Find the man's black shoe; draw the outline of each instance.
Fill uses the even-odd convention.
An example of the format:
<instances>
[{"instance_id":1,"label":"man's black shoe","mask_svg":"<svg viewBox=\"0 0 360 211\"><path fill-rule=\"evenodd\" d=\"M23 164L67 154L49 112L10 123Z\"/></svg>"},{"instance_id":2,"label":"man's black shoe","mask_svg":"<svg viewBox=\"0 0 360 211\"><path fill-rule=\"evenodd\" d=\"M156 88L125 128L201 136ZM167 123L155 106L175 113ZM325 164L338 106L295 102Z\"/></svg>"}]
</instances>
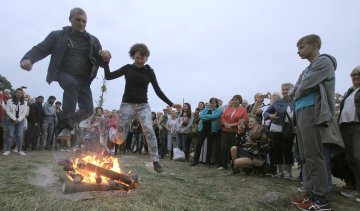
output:
<instances>
[{"instance_id":1,"label":"man's black shoe","mask_svg":"<svg viewBox=\"0 0 360 211\"><path fill-rule=\"evenodd\" d=\"M164 172L165 171L163 167L162 166L159 161L155 161L154 163L153 161L153 166L155 171L158 173Z\"/></svg>"}]
</instances>

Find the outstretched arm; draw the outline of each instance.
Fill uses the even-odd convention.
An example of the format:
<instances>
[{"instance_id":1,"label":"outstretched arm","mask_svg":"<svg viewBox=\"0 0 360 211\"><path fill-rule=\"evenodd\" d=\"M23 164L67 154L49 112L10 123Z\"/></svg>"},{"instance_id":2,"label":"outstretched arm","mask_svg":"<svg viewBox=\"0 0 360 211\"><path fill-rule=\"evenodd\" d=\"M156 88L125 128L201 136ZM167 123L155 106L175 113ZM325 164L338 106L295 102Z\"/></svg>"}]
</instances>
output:
<instances>
[{"instance_id":1,"label":"outstretched arm","mask_svg":"<svg viewBox=\"0 0 360 211\"><path fill-rule=\"evenodd\" d=\"M29 71L31 70L34 63L46 57L50 54L51 54L52 48L53 48L56 41L56 32L51 32L42 42L35 46L25 54L20 63L20 67L25 70Z\"/></svg>"},{"instance_id":2,"label":"outstretched arm","mask_svg":"<svg viewBox=\"0 0 360 211\"><path fill-rule=\"evenodd\" d=\"M104 69L105 77L106 80L110 80L123 76L126 72L126 65L114 71L115 72L110 72L109 65L108 63L104 65Z\"/></svg>"}]
</instances>

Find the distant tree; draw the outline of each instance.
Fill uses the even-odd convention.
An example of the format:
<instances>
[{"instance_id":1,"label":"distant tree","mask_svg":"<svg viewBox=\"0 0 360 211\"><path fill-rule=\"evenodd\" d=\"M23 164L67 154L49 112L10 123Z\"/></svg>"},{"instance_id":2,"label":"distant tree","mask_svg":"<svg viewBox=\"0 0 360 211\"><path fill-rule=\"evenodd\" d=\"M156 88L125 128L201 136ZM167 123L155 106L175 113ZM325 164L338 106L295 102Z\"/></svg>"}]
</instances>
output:
<instances>
[{"instance_id":1,"label":"distant tree","mask_svg":"<svg viewBox=\"0 0 360 211\"><path fill-rule=\"evenodd\" d=\"M103 78L101 89L101 96L99 96L99 100L97 101L96 102L98 107L103 107L105 101L104 96L104 94L107 90L107 82L105 78L104 79L104 75L102 78Z\"/></svg>"},{"instance_id":2,"label":"distant tree","mask_svg":"<svg viewBox=\"0 0 360 211\"><path fill-rule=\"evenodd\" d=\"M12 88L12 84L8 81L6 77L5 77L0 74L0 90L9 89L9 90L14 91Z\"/></svg>"}]
</instances>

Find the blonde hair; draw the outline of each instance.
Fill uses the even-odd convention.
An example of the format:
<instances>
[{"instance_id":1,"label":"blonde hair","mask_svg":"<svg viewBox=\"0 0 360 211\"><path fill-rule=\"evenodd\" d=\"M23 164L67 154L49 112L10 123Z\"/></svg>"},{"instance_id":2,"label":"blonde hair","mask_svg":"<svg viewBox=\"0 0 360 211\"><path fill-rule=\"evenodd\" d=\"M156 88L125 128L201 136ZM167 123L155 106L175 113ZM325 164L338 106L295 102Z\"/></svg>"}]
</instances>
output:
<instances>
[{"instance_id":1,"label":"blonde hair","mask_svg":"<svg viewBox=\"0 0 360 211\"><path fill-rule=\"evenodd\" d=\"M350 75L351 76L360 76L360 65L356 67L352 70L352 71Z\"/></svg>"},{"instance_id":2,"label":"blonde hair","mask_svg":"<svg viewBox=\"0 0 360 211\"><path fill-rule=\"evenodd\" d=\"M279 100L282 96L279 92L273 92L271 95L271 97L277 96Z\"/></svg>"},{"instance_id":3,"label":"blonde hair","mask_svg":"<svg viewBox=\"0 0 360 211\"><path fill-rule=\"evenodd\" d=\"M281 83L281 88L289 88L289 89L294 87L295 86L291 83L283 83L282 85Z\"/></svg>"},{"instance_id":4,"label":"blonde hair","mask_svg":"<svg viewBox=\"0 0 360 211\"><path fill-rule=\"evenodd\" d=\"M297 43L297 47L298 46L302 44L315 44L319 50L321 47L321 40L320 36L319 36L315 34L311 34L306 36L305 36L299 39Z\"/></svg>"}]
</instances>

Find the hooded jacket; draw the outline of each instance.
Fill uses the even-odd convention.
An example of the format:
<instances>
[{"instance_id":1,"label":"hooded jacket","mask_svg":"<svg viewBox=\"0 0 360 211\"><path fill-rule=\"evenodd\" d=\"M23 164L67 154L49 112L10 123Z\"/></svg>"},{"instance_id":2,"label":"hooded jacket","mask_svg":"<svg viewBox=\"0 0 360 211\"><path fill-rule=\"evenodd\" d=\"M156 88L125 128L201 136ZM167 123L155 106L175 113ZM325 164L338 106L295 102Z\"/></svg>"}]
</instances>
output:
<instances>
[{"instance_id":1,"label":"hooded jacket","mask_svg":"<svg viewBox=\"0 0 360 211\"><path fill-rule=\"evenodd\" d=\"M51 54L46 80L49 84L53 81L57 81L59 79L57 78L61 63L67 48L71 47L72 43L70 39L69 34L71 27L67 26L60 30L52 31L42 42L35 46L29 51L27 52L21 60L29 59L33 64ZM98 39L94 36L86 32L85 31L85 35L89 38L90 46L90 52L89 56L91 65L90 77L92 81L96 77L99 66L103 67L104 63L98 52L102 49L101 45Z\"/></svg>"},{"instance_id":2,"label":"hooded jacket","mask_svg":"<svg viewBox=\"0 0 360 211\"><path fill-rule=\"evenodd\" d=\"M298 80L294 88L294 99L297 100L306 95L312 92L315 92L314 119L316 125L325 125L324 135L322 139L322 143L333 144L344 148L344 145L342 137L335 118L335 71L337 67L336 59L332 56L327 54L321 54L314 59L307 69L309 70L304 78L303 77L305 71L303 71Z\"/></svg>"},{"instance_id":3,"label":"hooded jacket","mask_svg":"<svg viewBox=\"0 0 360 211\"><path fill-rule=\"evenodd\" d=\"M304 77L305 69L301 74L294 88L294 97L295 101L299 99L312 92L316 92L315 103L315 109L314 117L316 125L329 124L333 119L335 115L335 71L337 67L336 59L332 56L327 54L321 54L314 59L307 69L309 70Z\"/></svg>"}]
</instances>

